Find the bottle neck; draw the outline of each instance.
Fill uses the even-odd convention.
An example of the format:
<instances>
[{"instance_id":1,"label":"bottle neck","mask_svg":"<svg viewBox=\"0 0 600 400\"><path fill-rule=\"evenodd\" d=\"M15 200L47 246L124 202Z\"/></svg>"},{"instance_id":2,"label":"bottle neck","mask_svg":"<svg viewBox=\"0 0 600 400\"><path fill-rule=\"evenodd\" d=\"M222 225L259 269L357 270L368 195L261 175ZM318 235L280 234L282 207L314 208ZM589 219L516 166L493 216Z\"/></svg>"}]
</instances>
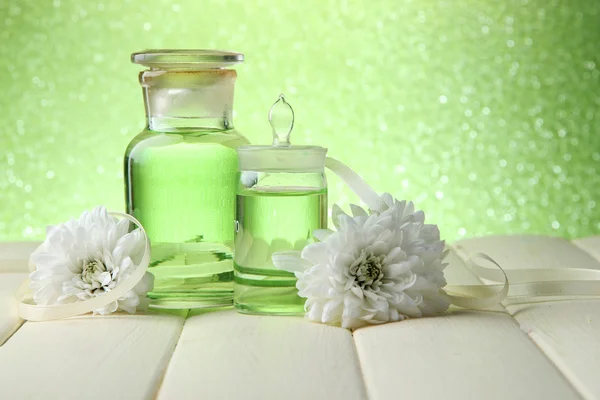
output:
<instances>
[{"instance_id":1,"label":"bottle neck","mask_svg":"<svg viewBox=\"0 0 600 400\"><path fill-rule=\"evenodd\" d=\"M150 130L167 132L172 131L179 132L205 130L225 130L233 128L232 112L234 89L236 74L235 70L221 69L210 69L206 70L148 70L140 73L140 80L143 90L148 127Z\"/></svg>"}]
</instances>

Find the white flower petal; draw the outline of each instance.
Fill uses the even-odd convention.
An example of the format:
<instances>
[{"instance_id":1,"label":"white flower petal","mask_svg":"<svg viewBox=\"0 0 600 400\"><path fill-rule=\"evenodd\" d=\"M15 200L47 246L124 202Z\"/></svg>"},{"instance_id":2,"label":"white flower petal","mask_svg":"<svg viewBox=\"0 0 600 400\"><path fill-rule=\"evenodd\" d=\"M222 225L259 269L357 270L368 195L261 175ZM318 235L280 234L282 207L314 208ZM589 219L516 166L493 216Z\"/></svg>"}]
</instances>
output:
<instances>
[{"instance_id":1,"label":"white flower petal","mask_svg":"<svg viewBox=\"0 0 600 400\"><path fill-rule=\"evenodd\" d=\"M377 301L379 300L379 296L373 292L369 290L365 290L364 292L363 290L363 295L367 298L373 301Z\"/></svg>"},{"instance_id":2,"label":"white flower petal","mask_svg":"<svg viewBox=\"0 0 600 400\"><path fill-rule=\"evenodd\" d=\"M368 217L368 213L361 207L353 204L350 204L351 211L353 216L356 217Z\"/></svg>"},{"instance_id":3,"label":"white flower petal","mask_svg":"<svg viewBox=\"0 0 600 400\"><path fill-rule=\"evenodd\" d=\"M393 278L406 273L406 272L410 271L411 265L410 263L404 262L400 262L402 263L389 264L385 265L383 269L384 275L385 273L386 278Z\"/></svg>"},{"instance_id":4,"label":"white flower petal","mask_svg":"<svg viewBox=\"0 0 600 400\"><path fill-rule=\"evenodd\" d=\"M418 306L411 297L403 293L398 303L393 305L393 308L397 310L401 314L414 318L422 316L422 313Z\"/></svg>"},{"instance_id":5,"label":"white flower petal","mask_svg":"<svg viewBox=\"0 0 600 400\"><path fill-rule=\"evenodd\" d=\"M116 301L109 303L109 304L94 310L93 312L94 314L107 315L114 313L118 308L118 301Z\"/></svg>"},{"instance_id":6,"label":"white flower petal","mask_svg":"<svg viewBox=\"0 0 600 400\"><path fill-rule=\"evenodd\" d=\"M417 222L423 225L425 218L424 212L419 210L420 211L417 211L413 214L411 216L411 221L413 222ZM413 207L414 209L414 204Z\"/></svg>"},{"instance_id":7,"label":"white flower petal","mask_svg":"<svg viewBox=\"0 0 600 400\"><path fill-rule=\"evenodd\" d=\"M376 211L380 213L385 211L393 207L394 203L394 199L391 194L387 193L383 193L381 196L382 201L383 199L383 204L381 209L377 210L372 211Z\"/></svg>"},{"instance_id":8,"label":"white flower petal","mask_svg":"<svg viewBox=\"0 0 600 400\"><path fill-rule=\"evenodd\" d=\"M407 257L406 253L403 251L401 247L393 247L388 254L384 259L384 263L387 264L392 264L397 263L403 261L405 261Z\"/></svg>"},{"instance_id":9,"label":"white flower petal","mask_svg":"<svg viewBox=\"0 0 600 400\"><path fill-rule=\"evenodd\" d=\"M329 259L329 252L327 244L324 242L319 242L308 245L304 248L300 256L314 265L322 263L326 263Z\"/></svg>"},{"instance_id":10,"label":"white flower petal","mask_svg":"<svg viewBox=\"0 0 600 400\"><path fill-rule=\"evenodd\" d=\"M143 297L139 297L139 303L137 307L136 308L141 311L146 311L149 307L149 305L150 301L148 297L144 296Z\"/></svg>"},{"instance_id":11,"label":"white flower petal","mask_svg":"<svg viewBox=\"0 0 600 400\"><path fill-rule=\"evenodd\" d=\"M424 224L421 230L421 238L426 241L439 241L440 239L440 233L439 229L437 225L429 224Z\"/></svg>"},{"instance_id":12,"label":"white flower petal","mask_svg":"<svg viewBox=\"0 0 600 400\"><path fill-rule=\"evenodd\" d=\"M97 281L103 286L105 286L109 284L112 279L112 277L109 272L102 272L104 273L100 273L96 278Z\"/></svg>"},{"instance_id":13,"label":"white flower petal","mask_svg":"<svg viewBox=\"0 0 600 400\"><path fill-rule=\"evenodd\" d=\"M340 229L339 218L342 215L346 215L340 207L336 204L335 203L332 207L332 221L334 225L338 231Z\"/></svg>"},{"instance_id":14,"label":"white flower petal","mask_svg":"<svg viewBox=\"0 0 600 400\"><path fill-rule=\"evenodd\" d=\"M299 291L299 296L309 298L317 297L317 298L330 296L330 292L336 293L335 287L338 285L331 285L330 276L330 272L326 265L315 265L305 273L297 273L298 280L296 286Z\"/></svg>"},{"instance_id":15,"label":"white flower petal","mask_svg":"<svg viewBox=\"0 0 600 400\"><path fill-rule=\"evenodd\" d=\"M339 230L357 229L358 225L354 219L348 215L344 214L342 214L338 216L339 226Z\"/></svg>"},{"instance_id":16,"label":"white flower petal","mask_svg":"<svg viewBox=\"0 0 600 400\"><path fill-rule=\"evenodd\" d=\"M133 291L138 295L140 295L145 296L147 292L149 292L153 290L154 284L154 275L146 271L142 278L137 284L134 288Z\"/></svg>"},{"instance_id":17,"label":"white flower petal","mask_svg":"<svg viewBox=\"0 0 600 400\"><path fill-rule=\"evenodd\" d=\"M314 237L318 239L319 241L323 242L327 240L334 232L332 230L326 229L317 229L312 232Z\"/></svg>"},{"instance_id":18,"label":"white flower petal","mask_svg":"<svg viewBox=\"0 0 600 400\"><path fill-rule=\"evenodd\" d=\"M119 305L118 309L126 312L130 314L134 314L136 313L136 309L139 304L139 300L134 306L129 306L125 305L120 302L119 301Z\"/></svg>"},{"instance_id":19,"label":"white flower petal","mask_svg":"<svg viewBox=\"0 0 600 400\"><path fill-rule=\"evenodd\" d=\"M34 300L36 304L43 305L50 305L55 303L59 297L61 292L53 285L49 284L41 287L34 293Z\"/></svg>"},{"instance_id":20,"label":"white flower petal","mask_svg":"<svg viewBox=\"0 0 600 400\"><path fill-rule=\"evenodd\" d=\"M365 297L364 296L363 292L360 288L356 286L351 286L353 287L350 287L351 292L358 298L361 300Z\"/></svg>"},{"instance_id":21,"label":"white flower petal","mask_svg":"<svg viewBox=\"0 0 600 400\"><path fill-rule=\"evenodd\" d=\"M116 242L112 255L115 264L119 264L124 257L130 257L135 264L139 264L145 248L145 241L140 230L137 229L119 238Z\"/></svg>"},{"instance_id":22,"label":"white flower petal","mask_svg":"<svg viewBox=\"0 0 600 400\"><path fill-rule=\"evenodd\" d=\"M396 309L392 308L390 311L389 319L392 321L398 321L402 319L404 319L403 316L400 315Z\"/></svg>"},{"instance_id":23,"label":"white flower petal","mask_svg":"<svg viewBox=\"0 0 600 400\"><path fill-rule=\"evenodd\" d=\"M130 226L132 225L130 221L126 219L122 219L117 222L115 231L116 233L116 238L119 238L125 236L129 231ZM114 243L110 246L114 247L116 243Z\"/></svg>"},{"instance_id":24,"label":"white flower petal","mask_svg":"<svg viewBox=\"0 0 600 400\"><path fill-rule=\"evenodd\" d=\"M380 242L384 243L386 247L389 247L390 239L392 238L393 234L392 230L388 229L384 229L375 240L375 242Z\"/></svg>"},{"instance_id":25,"label":"white flower petal","mask_svg":"<svg viewBox=\"0 0 600 400\"><path fill-rule=\"evenodd\" d=\"M335 254L333 261L333 265L335 269L342 271L348 268L350 268L355 260L355 257L354 257L350 254L342 252L338 252L340 253Z\"/></svg>"},{"instance_id":26,"label":"white flower petal","mask_svg":"<svg viewBox=\"0 0 600 400\"><path fill-rule=\"evenodd\" d=\"M272 261L274 266L279 269L290 272L303 272L312 267L312 263L302 258L300 251L293 251L283 251L277 252L272 255Z\"/></svg>"},{"instance_id":27,"label":"white flower petal","mask_svg":"<svg viewBox=\"0 0 600 400\"><path fill-rule=\"evenodd\" d=\"M336 298L325 303L321 319L321 322L326 323L333 323L339 321L342 313L343 303L343 298Z\"/></svg>"},{"instance_id":28,"label":"white flower petal","mask_svg":"<svg viewBox=\"0 0 600 400\"><path fill-rule=\"evenodd\" d=\"M423 316L431 316L442 313L448 310L449 304L444 297L440 296L436 293L432 293L424 295L422 301L419 307Z\"/></svg>"},{"instance_id":29,"label":"white flower petal","mask_svg":"<svg viewBox=\"0 0 600 400\"><path fill-rule=\"evenodd\" d=\"M309 320L317 322L321 322L322 320L323 309L323 305L318 302L308 302L307 300L307 312L306 316Z\"/></svg>"},{"instance_id":30,"label":"white flower petal","mask_svg":"<svg viewBox=\"0 0 600 400\"><path fill-rule=\"evenodd\" d=\"M413 202L411 201L409 202L408 202L405 210L404 211L404 215L405 217L409 215L414 213L415 212L415 208Z\"/></svg>"},{"instance_id":31,"label":"white flower petal","mask_svg":"<svg viewBox=\"0 0 600 400\"><path fill-rule=\"evenodd\" d=\"M390 245L388 243L380 241L375 241L370 247L371 250L373 254L378 256L380 255L384 255L388 254Z\"/></svg>"},{"instance_id":32,"label":"white flower petal","mask_svg":"<svg viewBox=\"0 0 600 400\"><path fill-rule=\"evenodd\" d=\"M38 248L38 250L34 251L30 257L30 262L35 265L37 269L50 269L62 264L64 264L64 259L58 257L54 254Z\"/></svg>"}]
</instances>

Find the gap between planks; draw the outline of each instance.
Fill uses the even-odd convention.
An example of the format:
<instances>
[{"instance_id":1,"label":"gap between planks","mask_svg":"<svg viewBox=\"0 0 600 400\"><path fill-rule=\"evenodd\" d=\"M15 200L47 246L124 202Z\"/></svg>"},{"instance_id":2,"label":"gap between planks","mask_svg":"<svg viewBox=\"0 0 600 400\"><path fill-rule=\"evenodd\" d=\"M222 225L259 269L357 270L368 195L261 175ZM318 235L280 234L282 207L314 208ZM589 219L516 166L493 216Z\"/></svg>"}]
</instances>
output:
<instances>
[{"instance_id":1,"label":"gap between planks","mask_svg":"<svg viewBox=\"0 0 600 400\"><path fill-rule=\"evenodd\" d=\"M173 355L178 347L180 338L186 323L191 310L187 309L188 310L163 310L166 314L180 315L185 319L179 331L175 345L170 353L170 354L161 373L160 380L157 385L154 393L152 399L156 400L157 399L165 378L166 372L173 357Z\"/></svg>"},{"instance_id":2,"label":"gap between planks","mask_svg":"<svg viewBox=\"0 0 600 400\"><path fill-rule=\"evenodd\" d=\"M283 317L244 315L230 310L190 316L186 323L158 394L158 399L184 399L207 398L222 399L237 398L254 399L275 398L298 399L324 399L341 398L359 400L367 399L363 379L354 341L348 330L309 322L299 317Z\"/></svg>"},{"instance_id":3,"label":"gap between planks","mask_svg":"<svg viewBox=\"0 0 600 400\"><path fill-rule=\"evenodd\" d=\"M445 315L427 318L417 318L399 322L362 328L355 331L353 336L356 346L368 395L373 400L393 399L398 393L398 387L402 387L404 396L415 398L480 398L493 399L516 398L579 399L580 395L531 340L516 326L511 316L501 307L488 311L453 309ZM448 282L458 284L477 284L481 283L466 268L461 259L452 252L448 258L451 263L447 271ZM540 386L540 380L551 382ZM512 368L505 368L513 362Z\"/></svg>"},{"instance_id":4,"label":"gap between planks","mask_svg":"<svg viewBox=\"0 0 600 400\"><path fill-rule=\"evenodd\" d=\"M537 329L538 324L544 325L544 317L550 317L554 322L566 313L571 313L575 303L578 312L581 308L589 307L597 309L598 300L570 300L558 300L527 304L513 304L507 303L502 305L507 314L512 318L515 324L561 375L584 399L595 399L599 397L600 387L592 377L585 377L590 366L583 367L578 364L589 355L577 355L576 350L560 342L562 325L556 328ZM600 269L600 265L590 252L585 251L585 247L558 237L524 235L522 236L503 236L468 239L452 245L452 249L458 258L465 262L469 254L478 251L485 252L506 268L511 269L511 264L519 269L526 268L545 268L549 265L554 268L582 267ZM594 238L581 239L588 246ZM595 242L600 244L600 237L596 237ZM600 348L596 342L598 354L600 357ZM586 339L585 328L581 332Z\"/></svg>"}]
</instances>

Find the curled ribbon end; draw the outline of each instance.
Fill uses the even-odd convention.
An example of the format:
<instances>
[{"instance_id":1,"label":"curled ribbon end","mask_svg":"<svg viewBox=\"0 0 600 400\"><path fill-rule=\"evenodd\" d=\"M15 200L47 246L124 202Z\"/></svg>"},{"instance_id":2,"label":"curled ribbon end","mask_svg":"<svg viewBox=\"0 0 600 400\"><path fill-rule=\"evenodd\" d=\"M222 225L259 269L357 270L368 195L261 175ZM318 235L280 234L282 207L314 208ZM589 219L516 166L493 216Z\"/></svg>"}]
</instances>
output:
<instances>
[{"instance_id":1,"label":"curled ribbon end","mask_svg":"<svg viewBox=\"0 0 600 400\"><path fill-rule=\"evenodd\" d=\"M445 290L441 288L441 295L451 304L462 308L475 309L486 309L492 307L501 303L508 295L510 286L508 277L506 271L493 259L488 255L484 253L478 252L469 257L466 261L467 268L477 276L481 280L485 279L490 280L488 276L484 276L479 272L481 269L490 270L490 268L484 267L475 261L476 258L481 258L495 265L501 274L503 278L503 284L498 281L498 283L487 285L448 285ZM499 287L499 283L502 285L498 291L493 291Z\"/></svg>"}]
</instances>

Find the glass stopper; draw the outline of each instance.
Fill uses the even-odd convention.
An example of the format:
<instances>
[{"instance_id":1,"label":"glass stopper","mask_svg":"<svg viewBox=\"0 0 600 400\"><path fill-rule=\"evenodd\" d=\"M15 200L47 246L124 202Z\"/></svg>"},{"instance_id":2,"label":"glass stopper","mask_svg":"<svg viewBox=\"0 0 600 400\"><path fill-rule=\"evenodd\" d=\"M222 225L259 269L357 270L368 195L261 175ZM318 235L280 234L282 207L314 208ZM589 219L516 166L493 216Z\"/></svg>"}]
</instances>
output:
<instances>
[{"instance_id":1,"label":"glass stopper","mask_svg":"<svg viewBox=\"0 0 600 400\"><path fill-rule=\"evenodd\" d=\"M290 137L294 123L294 112L290 104L286 102L283 94L280 94L278 99L269 110L268 118L273 131L273 146L284 147L290 146Z\"/></svg>"}]
</instances>

